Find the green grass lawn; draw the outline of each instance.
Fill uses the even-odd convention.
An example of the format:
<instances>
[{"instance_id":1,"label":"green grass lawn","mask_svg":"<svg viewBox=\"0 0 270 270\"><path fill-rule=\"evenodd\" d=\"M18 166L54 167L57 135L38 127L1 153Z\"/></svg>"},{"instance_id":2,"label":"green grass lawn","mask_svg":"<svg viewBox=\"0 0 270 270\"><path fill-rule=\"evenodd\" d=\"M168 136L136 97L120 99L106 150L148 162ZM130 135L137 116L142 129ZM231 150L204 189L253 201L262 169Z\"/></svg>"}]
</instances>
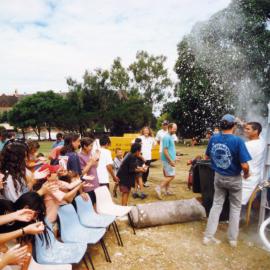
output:
<instances>
[{"instance_id":1,"label":"green grass lawn","mask_svg":"<svg viewBox=\"0 0 270 270\"><path fill-rule=\"evenodd\" d=\"M55 142L45 141L41 141L43 142L39 142L40 146L39 152L45 154L43 155L48 156L49 152L50 153L52 146L52 144Z\"/></svg>"}]
</instances>

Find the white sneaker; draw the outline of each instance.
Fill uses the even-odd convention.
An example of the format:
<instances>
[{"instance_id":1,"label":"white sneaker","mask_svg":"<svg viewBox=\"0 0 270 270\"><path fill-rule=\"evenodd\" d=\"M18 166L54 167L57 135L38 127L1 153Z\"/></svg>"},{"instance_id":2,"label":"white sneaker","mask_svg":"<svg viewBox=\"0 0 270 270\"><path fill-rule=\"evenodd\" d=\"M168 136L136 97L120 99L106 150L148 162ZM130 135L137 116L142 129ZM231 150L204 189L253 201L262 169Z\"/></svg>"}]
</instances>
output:
<instances>
[{"instance_id":1,"label":"white sneaker","mask_svg":"<svg viewBox=\"0 0 270 270\"><path fill-rule=\"evenodd\" d=\"M237 241L233 240L229 240L229 242L230 246L235 248L236 246L237 248Z\"/></svg>"},{"instance_id":2,"label":"white sneaker","mask_svg":"<svg viewBox=\"0 0 270 270\"><path fill-rule=\"evenodd\" d=\"M165 195L172 196L170 195L175 195L175 193L168 189L169 190L165 190Z\"/></svg>"},{"instance_id":3,"label":"white sneaker","mask_svg":"<svg viewBox=\"0 0 270 270\"><path fill-rule=\"evenodd\" d=\"M221 241L213 237L206 237L206 235L203 239L203 244L206 245L213 243L216 244L220 244L221 242Z\"/></svg>"},{"instance_id":4,"label":"white sneaker","mask_svg":"<svg viewBox=\"0 0 270 270\"><path fill-rule=\"evenodd\" d=\"M162 200L161 190L160 186L156 186L155 189L155 190L157 194L158 199Z\"/></svg>"}]
</instances>

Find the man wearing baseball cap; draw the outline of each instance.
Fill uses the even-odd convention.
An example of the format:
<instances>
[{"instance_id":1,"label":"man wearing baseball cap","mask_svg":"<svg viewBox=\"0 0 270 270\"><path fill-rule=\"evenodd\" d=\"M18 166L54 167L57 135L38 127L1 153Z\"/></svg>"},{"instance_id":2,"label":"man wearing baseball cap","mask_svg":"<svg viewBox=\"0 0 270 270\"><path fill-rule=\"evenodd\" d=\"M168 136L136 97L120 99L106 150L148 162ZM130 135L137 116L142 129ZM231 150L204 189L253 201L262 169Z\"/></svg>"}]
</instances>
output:
<instances>
[{"instance_id":1,"label":"man wearing baseball cap","mask_svg":"<svg viewBox=\"0 0 270 270\"><path fill-rule=\"evenodd\" d=\"M215 172L215 178L214 183L215 189L213 205L210 212L203 242L204 244L208 244L212 242L216 243L220 243L220 241L214 238L218 225L219 219L225 199L227 193L229 193L230 207L230 212L228 234L229 243L232 247L236 247L239 230L239 223L241 207L242 187L241 173L243 170L243 178L249 178L249 166L247 162L251 160L251 157L243 140L239 137L233 134L235 127L236 120L234 116L230 114L226 114L221 119L220 124L221 132L217 135L211 137L206 152L206 158L211 159L211 164L212 168Z\"/></svg>"}]
</instances>

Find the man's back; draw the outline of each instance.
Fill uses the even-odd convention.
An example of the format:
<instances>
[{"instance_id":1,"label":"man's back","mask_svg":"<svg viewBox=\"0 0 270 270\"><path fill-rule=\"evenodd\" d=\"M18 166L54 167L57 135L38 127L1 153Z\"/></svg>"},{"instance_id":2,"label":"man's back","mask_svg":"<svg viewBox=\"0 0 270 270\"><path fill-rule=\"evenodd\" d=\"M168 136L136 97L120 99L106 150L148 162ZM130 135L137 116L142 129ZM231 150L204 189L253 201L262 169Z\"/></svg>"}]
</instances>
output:
<instances>
[{"instance_id":1,"label":"man's back","mask_svg":"<svg viewBox=\"0 0 270 270\"><path fill-rule=\"evenodd\" d=\"M210 157L211 159L212 168L217 172L222 175L229 176L235 176L240 174L241 170L241 163L245 163L251 159L244 142L241 138L232 134L224 134L222 133L211 137L206 151L206 155Z\"/></svg>"}]
</instances>

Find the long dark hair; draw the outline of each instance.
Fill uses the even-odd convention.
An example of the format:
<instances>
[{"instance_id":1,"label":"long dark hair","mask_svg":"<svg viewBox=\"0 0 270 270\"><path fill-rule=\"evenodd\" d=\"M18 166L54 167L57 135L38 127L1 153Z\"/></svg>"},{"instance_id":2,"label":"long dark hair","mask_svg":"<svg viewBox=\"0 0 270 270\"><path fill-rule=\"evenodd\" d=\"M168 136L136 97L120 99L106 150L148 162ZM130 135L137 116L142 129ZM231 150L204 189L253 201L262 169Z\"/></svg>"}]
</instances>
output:
<instances>
[{"instance_id":1,"label":"long dark hair","mask_svg":"<svg viewBox=\"0 0 270 270\"><path fill-rule=\"evenodd\" d=\"M28 148L26 144L20 141L8 141L5 145L0 155L0 172L4 174L4 181L7 179L8 175L11 175L15 190L18 195L22 190L23 186L26 185L26 166L25 159L27 155L28 151ZM19 189L20 186L20 191Z\"/></svg>"},{"instance_id":2,"label":"long dark hair","mask_svg":"<svg viewBox=\"0 0 270 270\"><path fill-rule=\"evenodd\" d=\"M72 142L76 141L80 136L78 133L69 133L64 136L64 145L60 152L62 154L60 155L65 155L65 154L70 152L74 152L75 150L72 144Z\"/></svg>"},{"instance_id":3,"label":"long dark hair","mask_svg":"<svg viewBox=\"0 0 270 270\"><path fill-rule=\"evenodd\" d=\"M20 196L14 204L16 210L19 210L27 207L28 208L36 212L37 214L34 221L33 219L30 223L20 222L16 222L18 227L20 228L37 221L41 221L44 223L45 227L44 233L40 234L39 235L40 239L46 243L46 247L50 245L50 238L48 232L48 230L50 230L46 224L45 219L46 214L46 210L43 197L41 197L38 193L34 192L27 192ZM25 240L32 240L35 238L31 235L27 235L26 237L25 235Z\"/></svg>"}]
</instances>

